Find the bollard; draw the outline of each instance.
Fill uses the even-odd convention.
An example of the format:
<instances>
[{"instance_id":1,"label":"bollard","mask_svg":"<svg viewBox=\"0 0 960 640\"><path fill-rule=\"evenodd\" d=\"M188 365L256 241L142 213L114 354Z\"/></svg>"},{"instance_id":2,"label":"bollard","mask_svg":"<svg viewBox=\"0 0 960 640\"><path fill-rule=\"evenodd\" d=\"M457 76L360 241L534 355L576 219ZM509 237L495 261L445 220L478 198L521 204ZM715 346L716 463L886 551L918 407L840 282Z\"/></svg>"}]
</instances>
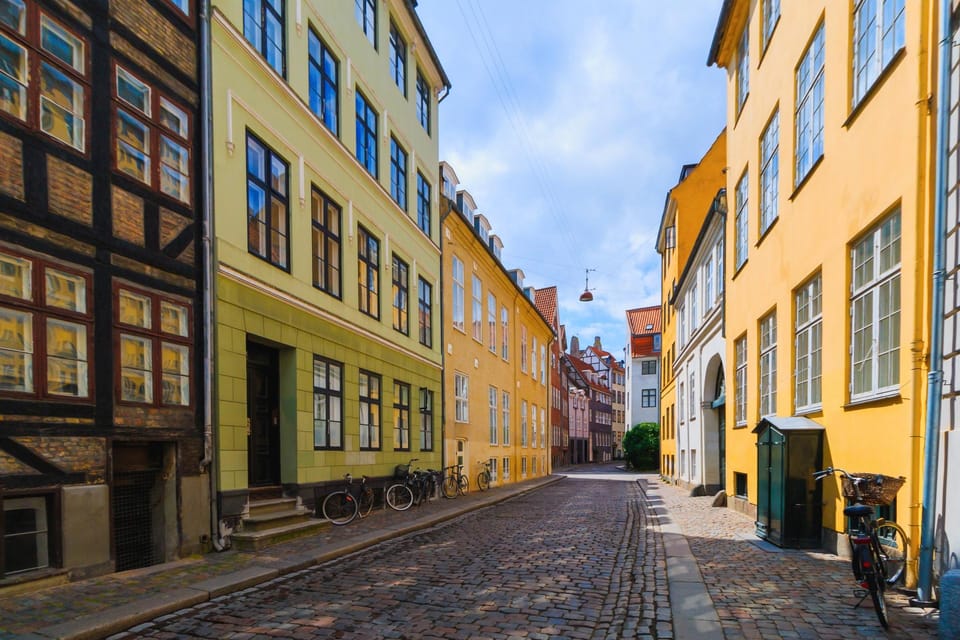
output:
<instances>
[{"instance_id":1,"label":"bollard","mask_svg":"<svg viewBox=\"0 0 960 640\"><path fill-rule=\"evenodd\" d=\"M939 636L940 640L960 640L960 569L953 569L942 575L940 579L940 607Z\"/></svg>"}]
</instances>

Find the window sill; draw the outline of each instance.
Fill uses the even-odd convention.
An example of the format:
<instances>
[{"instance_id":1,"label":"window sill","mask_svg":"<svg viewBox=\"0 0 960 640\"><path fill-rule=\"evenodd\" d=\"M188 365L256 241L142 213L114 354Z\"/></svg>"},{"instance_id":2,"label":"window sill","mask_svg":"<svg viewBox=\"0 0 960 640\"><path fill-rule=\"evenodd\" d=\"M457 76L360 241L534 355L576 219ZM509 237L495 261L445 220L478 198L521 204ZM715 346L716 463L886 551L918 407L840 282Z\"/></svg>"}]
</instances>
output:
<instances>
[{"instance_id":1,"label":"window sill","mask_svg":"<svg viewBox=\"0 0 960 640\"><path fill-rule=\"evenodd\" d=\"M735 424L733 427L734 430L742 429L746 429L748 427L747 423L742 423L738 424Z\"/></svg>"},{"instance_id":2,"label":"window sill","mask_svg":"<svg viewBox=\"0 0 960 640\"><path fill-rule=\"evenodd\" d=\"M893 404L902 402L902 398L900 394L899 388L891 391L882 392L872 395L851 400L842 407L846 410L849 409L854 409L866 406L875 405Z\"/></svg>"},{"instance_id":3,"label":"window sill","mask_svg":"<svg viewBox=\"0 0 960 640\"><path fill-rule=\"evenodd\" d=\"M906 53L906 47L901 47L886 66L880 73L871 86L852 109L848 117L842 125L845 129L849 129L866 106L879 91L882 86L891 75L905 57Z\"/></svg>"},{"instance_id":4,"label":"window sill","mask_svg":"<svg viewBox=\"0 0 960 640\"><path fill-rule=\"evenodd\" d=\"M788 200L792 201L796 198L800 191L810 179L813 174L823 161L825 154L821 154L803 177L798 183L789 197Z\"/></svg>"},{"instance_id":5,"label":"window sill","mask_svg":"<svg viewBox=\"0 0 960 640\"><path fill-rule=\"evenodd\" d=\"M735 268L733 275L731 276L731 280L735 280L740 273L748 263L748 259L745 259L739 266Z\"/></svg>"},{"instance_id":6,"label":"window sill","mask_svg":"<svg viewBox=\"0 0 960 640\"><path fill-rule=\"evenodd\" d=\"M765 230L762 231L760 236L754 247L757 248L760 246L766 237L771 231L779 220L779 213L770 223Z\"/></svg>"},{"instance_id":7,"label":"window sill","mask_svg":"<svg viewBox=\"0 0 960 640\"><path fill-rule=\"evenodd\" d=\"M813 405L804 407L796 408L795 413L796 416L808 416L818 414L822 415L823 411L822 403L821 404Z\"/></svg>"}]
</instances>

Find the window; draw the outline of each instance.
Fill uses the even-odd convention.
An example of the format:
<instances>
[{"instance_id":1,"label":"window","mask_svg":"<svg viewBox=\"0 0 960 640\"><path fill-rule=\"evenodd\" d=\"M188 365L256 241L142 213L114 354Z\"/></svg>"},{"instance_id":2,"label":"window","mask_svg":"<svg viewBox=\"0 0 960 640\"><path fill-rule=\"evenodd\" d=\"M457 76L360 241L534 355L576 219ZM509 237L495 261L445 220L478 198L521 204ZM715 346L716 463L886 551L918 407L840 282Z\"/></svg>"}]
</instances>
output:
<instances>
[{"instance_id":1,"label":"window","mask_svg":"<svg viewBox=\"0 0 960 640\"><path fill-rule=\"evenodd\" d=\"M418 277L419 330L419 340L421 344L427 347L432 347L432 286L425 280L421 277Z\"/></svg>"},{"instance_id":2,"label":"window","mask_svg":"<svg viewBox=\"0 0 960 640\"><path fill-rule=\"evenodd\" d=\"M773 312L761 319L759 328L760 336L759 383L759 408L761 417L775 414L776 408L777 336L776 313Z\"/></svg>"},{"instance_id":3,"label":"window","mask_svg":"<svg viewBox=\"0 0 960 640\"><path fill-rule=\"evenodd\" d=\"M378 178L378 152L377 148L378 114L369 105L367 100L361 92L356 90L356 157L360 163L374 178Z\"/></svg>"},{"instance_id":4,"label":"window","mask_svg":"<svg viewBox=\"0 0 960 640\"><path fill-rule=\"evenodd\" d=\"M342 381L343 377L343 364L314 355L314 449L343 449L343 442Z\"/></svg>"},{"instance_id":5,"label":"window","mask_svg":"<svg viewBox=\"0 0 960 640\"><path fill-rule=\"evenodd\" d=\"M531 465L531 474L533 475L537 475L537 459L534 455L530 457Z\"/></svg>"},{"instance_id":6,"label":"window","mask_svg":"<svg viewBox=\"0 0 960 640\"><path fill-rule=\"evenodd\" d=\"M747 498L747 474L743 473L735 472L734 473L735 496L741 498Z\"/></svg>"},{"instance_id":7,"label":"window","mask_svg":"<svg viewBox=\"0 0 960 640\"><path fill-rule=\"evenodd\" d=\"M546 385L546 346L542 344L540 346L540 382L542 385Z\"/></svg>"},{"instance_id":8,"label":"window","mask_svg":"<svg viewBox=\"0 0 960 640\"><path fill-rule=\"evenodd\" d=\"M535 448L537 445L537 413L538 409L536 404L531 404L530 423L530 437L529 446Z\"/></svg>"},{"instance_id":9,"label":"window","mask_svg":"<svg viewBox=\"0 0 960 640\"><path fill-rule=\"evenodd\" d=\"M432 224L431 219L431 185L419 170L417 173L417 222L418 226L428 237L432 237L432 233L431 228Z\"/></svg>"},{"instance_id":10,"label":"window","mask_svg":"<svg viewBox=\"0 0 960 640\"><path fill-rule=\"evenodd\" d=\"M420 451L432 451L434 447L433 441L434 437L433 414L433 391L425 388L421 388L419 409L420 413Z\"/></svg>"},{"instance_id":11,"label":"window","mask_svg":"<svg viewBox=\"0 0 960 640\"><path fill-rule=\"evenodd\" d=\"M394 451L410 451L410 385L402 382L394 381Z\"/></svg>"},{"instance_id":12,"label":"window","mask_svg":"<svg viewBox=\"0 0 960 640\"><path fill-rule=\"evenodd\" d=\"M493 293L488 293L487 311L488 335L488 343L489 351L495 355L496 355L496 326L497 322L496 317L497 304L496 299Z\"/></svg>"},{"instance_id":13,"label":"window","mask_svg":"<svg viewBox=\"0 0 960 640\"><path fill-rule=\"evenodd\" d=\"M743 336L735 341L735 426L741 426L746 424L746 399L747 353L746 336Z\"/></svg>"},{"instance_id":14,"label":"window","mask_svg":"<svg viewBox=\"0 0 960 640\"><path fill-rule=\"evenodd\" d=\"M381 380L380 376L360 369L358 382L360 442L360 450L380 450L381 418Z\"/></svg>"},{"instance_id":15,"label":"window","mask_svg":"<svg viewBox=\"0 0 960 640\"><path fill-rule=\"evenodd\" d=\"M176 8L189 17L190 13L190 0L166 0L169 2Z\"/></svg>"},{"instance_id":16,"label":"window","mask_svg":"<svg viewBox=\"0 0 960 640\"><path fill-rule=\"evenodd\" d=\"M0 394L43 398L91 400L91 363L93 328L91 275L38 259L0 251Z\"/></svg>"},{"instance_id":17,"label":"window","mask_svg":"<svg viewBox=\"0 0 960 640\"><path fill-rule=\"evenodd\" d=\"M541 448L546 448L546 427L547 423L546 416L546 409L541 407L540 414L540 444Z\"/></svg>"},{"instance_id":18,"label":"window","mask_svg":"<svg viewBox=\"0 0 960 640\"><path fill-rule=\"evenodd\" d=\"M657 405L657 394L656 389L642 389L641 393L642 395L641 406L644 408L655 408Z\"/></svg>"},{"instance_id":19,"label":"window","mask_svg":"<svg viewBox=\"0 0 960 640\"><path fill-rule=\"evenodd\" d=\"M88 78L87 65L89 54L84 41L41 11L28 11L28 5L22 0L5 0L0 18L0 111L80 151L85 152L86 135Z\"/></svg>"},{"instance_id":20,"label":"window","mask_svg":"<svg viewBox=\"0 0 960 640\"><path fill-rule=\"evenodd\" d=\"M905 0L857 0L854 9L854 86L853 105L856 106L864 97L882 72L891 62L896 53L905 46Z\"/></svg>"},{"instance_id":21,"label":"window","mask_svg":"<svg viewBox=\"0 0 960 640\"><path fill-rule=\"evenodd\" d=\"M527 429L528 424L527 421L527 400L521 400L521 417L520 432L521 446L526 447L528 442Z\"/></svg>"},{"instance_id":22,"label":"window","mask_svg":"<svg viewBox=\"0 0 960 640\"><path fill-rule=\"evenodd\" d=\"M689 383L688 388L689 416L689 420L692 421L696 420L698 411L697 410L697 406L695 390L696 383L695 376L695 372L691 371L688 378Z\"/></svg>"},{"instance_id":23,"label":"window","mask_svg":"<svg viewBox=\"0 0 960 640\"><path fill-rule=\"evenodd\" d=\"M377 23L376 14L376 0L355 0L355 17L364 34L368 40L375 48L377 47L376 36L376 27Z\"/></svg>"},{"instance_id":24,"label":"window","mask_svg":"<svg viewBox=\"0 0 960 640\"><path fill-rule=\"evenodd\" d=\"M453 255L452 264L452 270L453 288L452 292L453 304L452 318L454 327L462 332L465 331L464 284L464 263L457 257Z\"/></svg>"},{"instance_id":25,"label":"window","mask_svg":"<svg viewBox=\"0 0 960 640\"><path fill-rule=\"evenodd\" d=\"M737 184L735 195L736 216L735 223L735 266L737 270L747 261L748 247L748 174L746 170Z\"/></svg>"},{"instance_id":26,"label":"window","mask_svg":"<svg viewBox=\"0 0 960 640\"><path fill-rule=\"evenodd\" d=\"M473 275L472 282L472 318L473 338L482 343L482 325L483 321L482 306L482 283L480 279L477 275Z\"/></svg>"},{"instance_id":27,"label":"window","mask_svg":"<svg viewBox=\"0 0 960 640\"><path fill-rule=\"evenodd\" d=\"M764 51L768 44L780 17L780 0L763 0L762 5L762 47Z\"/></svg>"},{"instance_id":28,"label":"window","mask_svg":"<svg viewBox=\"0 0 960 640\"><path fill-rule=\"evenodd\" d=\"M696 449L690 449L690 471L691 479L697 480L697 453Z\"/></svg>"},{"instance_id":29,"label":"window","mask_svg":"<svg viewBox=\"0 0 960 640\"><path fill-rule=\"evenodd\" d=\"M380 315L379 304L379 240L371 235L364 227L358 225L358 288L359 310L364 313L378 319Z\"/></svg>"},{"instance_id":30,"label":"window","mask_svg":"<svg viewBox=\"0 0 960 640\"><path fill-rule=\"evenodd\" d=\"M469 397L468 378L465 374L455 373L455 422L469 422Z\"/></svg>"},{"instance_id":31,"label":"window","mask_svg":"<svg viewBox=\"0 0 960 640\"><path fill-rule=\"evenodd\" d=\"M504 482L509 481L510 479L510 458L505 457L502 459L503 477Z\"/></svg>"},{"instance_id":32,"label":"window","mask_svg":"<svg viewBox=\"0 0 960 640\"><path fill-rule=\"evenodd\" d=\"M724 247L722 241L717 243L715 249L716 279L717 296L718 300L723 293L724 289ZM660 337L658 333L655 337L655 341L659 340Z\"/></svg>"},{"instance_id":33,"label":"window","mask_svg":"<svg viewBox=\"0 0 960 640\"><path fill-rule=\"evenodd\" d=\"M188 114L124 68L116 65L114 105L115 140L114 157L115 167L120 171L181 202L190 203L190 124Z\"/></svg>"},{"instance_id":34,"label":"window","mask_svg":"<svg viewBox=\"0 0 960 640\"><path fill-rule=\"evenodd\" d=\"M657 372L657 364L656 360L651 359L647 360L641 360L641 375L655 375Z\"/></svg>"},{"instance_id":35,"label":"window","mask_svg":"<svg viewBox=\"0 0 960 640\"><path fill-rule=\"evenodd\" d=\"M824 154L824 27L822 23L804 54L796 71L796 109L795 122L796 132L795 185L799 185L803 181L814 165Z\"/></svg>"},{"instance_id":36,"label":"window","mask_svg":"<svg viewBox=\"0 0 960 640\"><path fill-rule=\"evenodd\" d=\"M401 209L406 211L407 207L406 187L407 177L407 154L396 139L391 135L391 196Z\"/></svg>"},{"instance_id":37,"label":"window","mask_svg":"<svg viewBox=\"0 0 960 640\"><path fill-rule=\"evenodd\" d=\"M526 477L527 473L527 458L522 456L520 460L521 464L521 478L522 478Z\"/></svg>"},{"instance_id":38,"label":"window","mask_svg":"<svg viewBox=\"0 0 960 640\"><path fill-rule=\"evenodd\" d=\"M501 323L502 345L502 349L501 356L503 360L509 360L508 329L509 316L507 308L505 306L501 308Z\"/></svg>"},{"instance_id":39,"label":"window","mask_svg":"<svg viewBox=\"0 0 960 640\"><path fill-rule=\"evenodd\" d=\"M408 306L409 286L408 265L394 253L392 261L393 299L393 328L405 335L409 335Z\"/></svg>"},{"instance_id":40,"label":"window","mask_svg":"<svg viewBox=\"0 0 960 640\"><path fill-rule=\"evenodd\" d=\"M520 354L520 360L521 358L520 367L521 371L525 373L527 372L527 334L525 326L521 325Z\"/></svg>"},{"instance_id":41,"label":"window","mask_svg":"<svg viewBox=\"0 0 960 640\"><path fill-rule=\"evenodd\" d=\"M406 83L406 52L407 46L405 41L394 24L391 20L389 34L389 57L390 75L405 98L407 94Z\"/></svg>"},{"instance_id":42,"label":"window","mask_svg":"<svg viewBox=\"0 0 960 640\"><path fill-rule=\"evenodd\" d=\"M311 194L313 261L313 283L315 287L337 298L341 297L341 227L342 209L324 193L314 188Z\"/></svg>"},{"instance_id":43,"label":"window","mask_svg":"<svg viewBox=\"0 0 960 640\"><path fill-rule=\"evenodd\" d=\"M131 289L118 285L114 290L116 309L115 321L119 332L119 402L169 406L189 406L191 402L191 360L192 338L190 329L192 325L190 304L144 291ZM161 390L159 394L153 393L156 388Z\"/></svg>"},{"instance_id":44,"label":"window","mask_svg":"<svg viewBox=\"0 0 960 640\"><path fill-rule=\"evenodd\" d=\"M854 246L851 254L853 279L851 300L852 312L852 364L851 399L865 398L885 392L895 392L899 386L900 324L900 289L901 233L900 212L896 211L871 230Z\"/></svg>"},{"instance_id":45,"label":"window","mask_svg":"<svg viewBox=\"0 0 960 640\"><path fill-rule=\"evenodd\" d=\"M498 444L498 435L499 431L498 424L498 391L496 387L490 385L488 394L489 402L489 430L490 444Z\"/></svg>"},{"instance_id":46,"label":"window","mask_svg":"<svg viewBox=\"0 0 960 640\"><path fill-rule=\"evenodd\" d=\"M338 71L339 63L324 42L311 28L308 37L308 51L309 101L311 110L335 136L339 136L339 90Z\"/></svg>"},{"instance_id":47,"label":"window","mask_svg":"<svg viewBox=\"0 0 960 640\"><path fill-rule=\"evenodd\" d=\"M280 76L285 76L285 67L284 0L243 0L244 37Z\"/></svg>"},{"instance_id":48,"label":"window","mask_svg":"<svg viewBox=\"0 0 960 640\"><path fill-rule=\"evenodd\" d=\"M761 236L771 226L778 216L778 195L779 163L778 159L779 141L779 111L777 111L771 119L761 137L760 203L760 230Z\"/></svg>"},{"instance_id":49,"label":"window","mask_svg":"<svg viewBox=\"0 0 960 640\"><path fill-rule=\"evenodd\" d=\"M2 554L4 565L0 575L10 575L50 567L50 546L48 509L47 498L42 496L16 497L8 496L3 500Z\"/></svg>"},{"instance_id":50,"label":"window","mask_svg":"<svg viewBox=\"0 0 960 640\"><path fill-rule=\"evenodd\" d=\"M703 307L704 315L707 315L712 307L715 300L713 286L713 256L711 251L707 258L703 269L704 291Z\"/></svg>"},{"instance_id":51,"label":"window","mask_svg":"<svg viewBox=\"0 0 960 640\"><path fill-rule=\"evenodd\" d=\"M510 416L510 396L508 392L502 391L502 398L501 408L502 412L502 427L503 435L502 442L505 446L511 444L510 431L511 433Z\"/></svg>"},{"instance_id":52,"label":"window","mask_svg":"<svg viewBox=\"0 0 960 640\"><path fill-rule=\"evenodd\" d=\"M497 482L498 478L498 471L497 473L498 466L498 462L497 458L490 458L489 460L491 476L491 482L493 483Z\"/></svg>"},{"instance_id":53,"label":"window","mask_svg":"<svg viewBox=\"0 0 960 640\"><path fill-rule=\"evenodd\" d=\"M530 355L530 359L531 375L536 381L537 375L537 340L536 336L532 336L532 341Z\"/></svg>"},{"instance_id":54,"label":"window","mask_svg":"<svg viewBox=\"0 0 960 640\"><path fill-rule=\"evenodd\" d=\"M689 298L690 302L689 307L690 311L689 328L691 337L694 335L699 325L700 315L699 317L698 300L699 300L697 283L694 280L689 293Z\"/></svg>"},{"instance_id":55,"label":"window","mask_svg":"<svg viewBox=\"0 0 960 640\"><path fill-rule=\"evenodd\" d=\"M418 68L416 83L416 113L417 119L429 136L430 133L430 116L431 104L430 87Z\"/></svg>"},{"instance_id":56,"label":"window","mask_svg":"<svg viewBox=\"0 0 960 640\"><path fill-rule=\"evenodd\" d=\"M247 191L248 213L248 251L282 269L288 269L288 164L273 151L248 132L247 137Z\"/></svg>"},{"instance_id":57,"label":"window","mask_svg":"<svg viewBox=\"0 0 960 640\"><path fill-rule=\"evenodd\" d=\"M737 115L741 112L746 99L749 93L749 21L744 27L738 47L737 54L737 82L736 86L737 108Z\"/></svg>"},{"instance_id":58,"label":"window","mask_svg":"<svg viewBox=\"0 0 960 640\"><path fill-rule=\"evenodd\" d=\"M800 287L795 294L796 319L795 354L795 404L797 411L812 409L821 406L821 372L822 326L821 275L819 274Z\"/></svg>"}]
</instances>

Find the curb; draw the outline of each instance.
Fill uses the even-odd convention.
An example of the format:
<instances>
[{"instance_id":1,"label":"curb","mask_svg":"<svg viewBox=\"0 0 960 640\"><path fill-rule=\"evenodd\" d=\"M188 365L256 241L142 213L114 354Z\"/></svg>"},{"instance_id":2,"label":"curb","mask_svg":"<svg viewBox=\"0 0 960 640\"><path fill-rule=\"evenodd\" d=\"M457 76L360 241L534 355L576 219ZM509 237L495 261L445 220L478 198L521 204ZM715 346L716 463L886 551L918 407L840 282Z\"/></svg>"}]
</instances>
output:
<instances>
[{"instance_id":1,"label":"curb","mask_svg":"<svg viewBox=\"0 0 960 640\"><path fill-rule=\"evenodd\" d=\"M178 588L80 617L70 621L42 628L21 638L35 640L95 640L125 631L153 620L219 597L254 587L265 582L351 555L376 545L424 530L473 512L524 495L565 479L565 475L550 475L534 486L525 487L507 495L496 495L470 504L461 509L451 509L395 529L387 529L383 532L366 535L355 541L342 544L316 555L298 555L278 566L269 567L254 564L246 568L202 581L190 587Z\"/></svg>"}]
</instances>

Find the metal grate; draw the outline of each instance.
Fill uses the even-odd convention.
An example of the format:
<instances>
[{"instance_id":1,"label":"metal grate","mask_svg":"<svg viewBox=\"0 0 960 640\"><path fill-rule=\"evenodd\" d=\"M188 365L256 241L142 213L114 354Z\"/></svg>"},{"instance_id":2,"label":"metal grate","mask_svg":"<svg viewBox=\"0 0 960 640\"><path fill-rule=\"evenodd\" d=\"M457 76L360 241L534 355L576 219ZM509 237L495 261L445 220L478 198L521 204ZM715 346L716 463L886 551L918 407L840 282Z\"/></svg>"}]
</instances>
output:
<instances>
[{"instance_id":1,"label":"metal grate","mask_svg":"<svg viewBox=\"0 0 960 640\"><path fill-rule=\"evenodd\" d=\"M115 477L112 501L117 571L150 566L159 562L153 531L153 506L151 498L157 481L157 471L119 472Z\"/></svg>"}]
</instances>

